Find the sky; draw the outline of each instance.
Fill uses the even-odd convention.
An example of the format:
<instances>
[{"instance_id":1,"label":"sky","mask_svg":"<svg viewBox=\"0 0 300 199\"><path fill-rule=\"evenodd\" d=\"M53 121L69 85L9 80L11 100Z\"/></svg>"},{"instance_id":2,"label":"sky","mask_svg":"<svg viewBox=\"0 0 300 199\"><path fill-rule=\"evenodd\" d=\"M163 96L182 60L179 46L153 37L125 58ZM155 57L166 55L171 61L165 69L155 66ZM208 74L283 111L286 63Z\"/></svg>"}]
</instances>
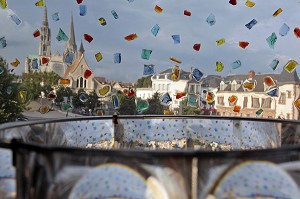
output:
<instances>
[{"instance_id":1,"label":"sky","mask_svg":"<svg viewBox=\"0 0 300 199\"><path fill-rule=\"evenodd\" d=\"M87 6L87 13L84 17L79 15L79 6L76 0L47 0L48 20L52 35L51 50L53 55L57 50L62 54L64 50L65 42L55 40L60 27L65 33L69 34L70 15L73 14L75 30L75 36L78 48L82 39L85 50L87 61L95 76L103 76L109 81L114 80L118 81L131 82L143 77L143 70L144 64L154 64L156 73L172 68L176 63L170 61L168 57L174 57L182 61L179 65L184 71L190 71L191 67L200 69L206 75L212 75L245 74L252 70L263 73L280 73L287 62L292 59L300 63L300 39L294 35L294 27L300 27L300 4L298 0L253 0L256 4L251 8L245 6L246 0L239 0L237 5L231 5L228 0L135 0L131 3L127 0L83 0L82 4ZM16 75L24 72L25 59L28 54L38 54L39 37L33 38L33 32L41 27L44 8L35 6L36 0L7 0L7 9L0 8L0 37L6 36L7 47L0 49L0 53L9 63L18 58L21 63L15 70ZM265 39L274 32L278 38L274 49L269 47ZM279 36L279 29L285 23L291 28L286 36ZM149 61L141 58L142 48L152 50ZM8 16L15 13L23 22L18 26ZM216 19L215 25L211 26L205 20L210 14L214 14ZM122 59L121 64L114 64L113 53L121 53ZM215 72L216 61L220 61L225 65L222 72ZM274 72L269 66L273 59L279 59L279 65ZM254 18L259 22L250 30L244 26ZM132 41L126 41L124 37L135 32L139 37ZM239 68L232 70L231 63L239 59L243 65ZM181 44L174 44L171 35L180 34ZM156 37L151 32L151 28L157 24L161 27ZM90 44L82 38L84 34L92 35L94 39ZM248 41L249 45L245 50L239 47L239 41ZM96 61L95 56L96 52L102 52L103 58L100 62ZM107 26L101 26L98 20L101 16L107 20ZM53 21L51 17L55 12L59 13L60 21ZM224 37L226 41L222 46L216 46L216 41ZM159 14L154 11L155 4L163 8L163 12ZM276 17L271 16L279 7L284 11ZM201 44L200 51L195 51L192 46L197 43ZM119 17L115 20L111 13L112 9L116 11ZM192 16L184 16L184 10L190 11Z\"/></svg>"}]
</instances>

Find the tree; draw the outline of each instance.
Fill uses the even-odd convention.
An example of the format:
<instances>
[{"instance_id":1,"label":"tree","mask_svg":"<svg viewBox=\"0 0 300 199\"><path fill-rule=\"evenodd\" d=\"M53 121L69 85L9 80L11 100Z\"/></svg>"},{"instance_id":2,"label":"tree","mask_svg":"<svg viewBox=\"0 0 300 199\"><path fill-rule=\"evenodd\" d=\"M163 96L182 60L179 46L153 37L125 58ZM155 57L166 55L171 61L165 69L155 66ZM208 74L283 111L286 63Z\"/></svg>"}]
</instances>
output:
<instances>
[{"instance_id":1,"label":"tree","mask_svg":"<svg viewBox=\"0 0 300 199\"><path fill-rule=\"evenodd\" d=\"M17 76L8 72L8 65L5 60L1 57L0 58L0 123L8 122L10 121L14 121L21 113L25 108L26 104L21 101L19 97L19 94L20 88L18 83L16 83Z\"/></svg>"},{"instance_id":2,"label":"tree","mask_svg":"<svg viewBox=\"0 0 300 199\"><path fill-rule=\"evenodd\" d=\"M191 107L187 105L187 99L186 99L181 102L182 104L182 115L199 115L203 114L199 108L200 107Z\"/></svg>"},{"instance_id":3,"label":"tree","mask_svg":"<svg viewBox=\"0 0 300 199\"><path fill-rule=\"evenodd\" d=\"M136 88L148 88L152 87L152 83L151 76L146 76L148 77L143 77L137 80Z\"/></svg>"},{"instance_id":4,"label":"tree","mask_svg":"<svg viewBox=\"0 0 300 199\"><path fill-rule=\"evenodd\" d=\"M119 111L118 109L120 115L136 115L137 113L135 101L135 98L133 97L129 97L123 94L119 94L116 96L118 96L120 104L120 106Z\"/></svg>"},{"instance_id":5,"label":"tree","mask_svg":"<svg viewBox=\"0 0 300 199\"><path fill-rule=\"evenodd\" d=\"M60 78L56 73L52 72L42 72L32 71L29 73L27 73L24 81L22 85L22 88L28 91L31 95L33 99L37 99L41 94L42 90L46 95L53 90L53 87L58 85L58 82Z\"/></svg>"},{"instance_id":6,"label":"tree","mask_svg":"<svg viewBox=\"0 0 300 199\"><path fill-rule=\"evenodd\" d=\"M63 97L67 97L69 98L74 95L73 94L72 90L69 87L65 87L61 86L57 89L56 93L56 97L55 102L59 103L63 102Z\"/></svg>"},{"instance_id":7,"label":"tree","mask_svg":"<svg viewBox=\"0 0 300 199\"><path fill-rule=\"evenodd\" d=\"M76 108L80 108L85 107L85 105L79 98L81 93L85 93L86 92L82 89L79 89L77 93L74 93L72 101L72 103L75 109Z\"/></svg>"},{"instance_id":8,"label":"tree","mask_svg":"<svg viewBox=\"0 0 300 199\"><path fill-rule=\"evenodd\" d=\"M90 109L91 109L92 113L93 113L95 109L98 105L98 97L95 91L93 91L93 92L89 94L88 101L84 103L87 108Z\"/></svg>"},{"instance_id":9,"label":"tree","mask_svg":"<svg viewBox=\"0 0 300 199\"><path fill-rule=\"evenodd\" d=\"M163 115L164 113L164 108L162 104L160 102L160 96L158 92L155 92L153 96L151 96L153 97L147 100L149 104L149 108L145 111L142 113L146 114L159 115Z\"/></svg>"}]
</instances>

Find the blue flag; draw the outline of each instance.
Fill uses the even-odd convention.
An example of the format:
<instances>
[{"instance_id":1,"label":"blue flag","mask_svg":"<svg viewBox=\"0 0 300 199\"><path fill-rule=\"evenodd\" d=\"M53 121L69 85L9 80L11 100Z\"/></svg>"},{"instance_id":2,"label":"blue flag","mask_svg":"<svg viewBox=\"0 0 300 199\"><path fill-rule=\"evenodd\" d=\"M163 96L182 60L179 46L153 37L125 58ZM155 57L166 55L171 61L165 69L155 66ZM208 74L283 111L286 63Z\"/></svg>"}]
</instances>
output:
<instances>
[{"instance_id":1,"label":"blue flag","mask_svg":"<svg viewBox=\"0 0 300 199\"><path fill-rule=\"evenodd\" d=\"M156 37L160 29L160 28L157 23L151 30L152 34Z\"/></svg>"},{"instance_id":2,"label":"blue flag","mask_svg":"<svg viewBox=\"0 0 300 199\"><path fill-rule=\"evenodd\" d=\"M87 6L85 5L81 5L79 6L80 12L80 16L85 16L87 12Z\"/></svg>"},{"instance_id":3,"label":"blue flag","mask_svg":"<svg viewBox=\"0 0 300 199\"><path fill-rule=\"evenodd\" d=\"M144 64L144 70L143 75L153 75L154 73L154 65L152 64L148 65Z\"/></svg>"},{"instance_id":4,"label":"blue flag","mask_svg":"<svg viewBox=\"0 0 300 199\"><path fill-rule=\"evenodd\" d=\"M121 53L115 53L114 56L114 63L121 63Z\"/></svg>"},{"instance_id":5,"label":"blue flag","mask_svg":"<svg viewBox=\"0 0 300 199\"><path fill-rule=\"evenodd\" d=\"M174 42L174 44L179 44L180 42L180 35L172 35L172 38Z\"/></svg>"}]
</instances>

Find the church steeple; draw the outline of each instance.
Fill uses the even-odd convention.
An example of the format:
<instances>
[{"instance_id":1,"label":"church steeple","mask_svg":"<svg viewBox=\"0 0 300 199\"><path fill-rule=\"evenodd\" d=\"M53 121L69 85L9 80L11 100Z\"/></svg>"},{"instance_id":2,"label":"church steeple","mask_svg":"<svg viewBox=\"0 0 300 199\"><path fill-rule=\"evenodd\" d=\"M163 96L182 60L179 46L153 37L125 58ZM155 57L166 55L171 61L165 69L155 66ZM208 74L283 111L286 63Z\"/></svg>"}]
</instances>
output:
<instances>
[{"instance_id":1,"label":"church steeple","mask_svg":"<svg viewBox=\"0 0 300 199\"><path fill-rule=\"evenodd\" d=\"M83 46L82 40L81 39L81 44L79 49L79 53L78 56L80 57L84 54L85 50Z\"/></svg>"},{"instance_id":2,"label":"church steeple","mask_svg":"<svg viewBox=\"0 0 300 199\"><path fill-rule=\"evenodd\" d=\"M69 52L74 53L75 56L77 53L77 47L75 37L74 25L73 20L73 16L72 14L70 20L69 35L69 39L67 43L66 44L64 53L65 55Z\"/></svg>"},{"instance_id":3,"label":"church steeple","mask_svg":"<svg viewBox=\"0 0 300 199\"><path fill-rule=\"evenodd\" d=\"M42 25L48 27L48 23L47 12L47 8L48 7L44 6L44 13Z\"/></svg>"},{"instance_id":4,"label":"church steeple","mask_svg":"<svg viewBox=\"0 0 300 199\"><path fill-rule=\"evenodd\" d=\"M39 56L45 56L50 57L51 55L51 33L50 29L48 25L47 11L47 7L45 5L44 8L44 13L41 30L41 34L39 48Z\"/></svg>"}]
</instances>

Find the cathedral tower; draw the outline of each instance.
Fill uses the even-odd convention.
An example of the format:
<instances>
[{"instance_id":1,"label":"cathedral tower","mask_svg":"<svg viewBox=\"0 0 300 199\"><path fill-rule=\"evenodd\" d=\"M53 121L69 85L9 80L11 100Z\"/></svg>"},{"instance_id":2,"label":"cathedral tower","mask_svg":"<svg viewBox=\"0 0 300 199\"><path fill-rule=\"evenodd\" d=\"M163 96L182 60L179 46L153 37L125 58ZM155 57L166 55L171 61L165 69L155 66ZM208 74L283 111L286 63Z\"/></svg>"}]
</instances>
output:
<instances>
[{"instance_id":1,"label":"cathedral tower","mask_svg":"<svg viewBox=\"0 0 300 199\"><path fill-rule=\"evenodd\" d=\"M42 25L41 30L40 42L39 47L39 56L43 56L50 57L51 55L51 33L50 29L48 25L47 11L47 7L45 5L44 7L44 13Z\"/></svg>"}]
</instances>

